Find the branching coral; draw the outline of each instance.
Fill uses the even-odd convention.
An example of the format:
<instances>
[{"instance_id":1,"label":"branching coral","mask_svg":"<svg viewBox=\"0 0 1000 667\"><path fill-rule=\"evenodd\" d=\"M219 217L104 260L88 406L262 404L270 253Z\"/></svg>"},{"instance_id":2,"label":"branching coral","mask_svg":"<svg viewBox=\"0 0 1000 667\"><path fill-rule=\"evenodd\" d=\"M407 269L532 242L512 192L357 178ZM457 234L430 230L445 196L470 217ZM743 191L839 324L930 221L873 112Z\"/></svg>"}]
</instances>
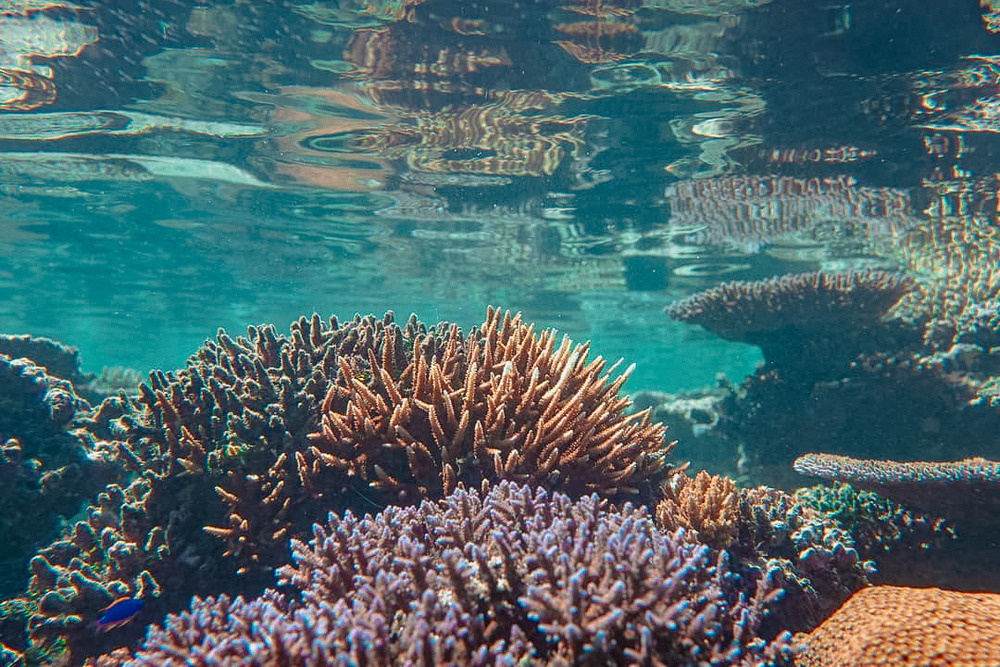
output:
<instances>
[{"instance_id":1,"label":"branching coral","mask_svg":"<svg viewBox=\"0 0 1000 667\"><path fill-rule=\"evenodd\" d=\"M149 617L183 606L193 593L257 591L274 566L284 561L289 537L305 535L312 523L327 512L403 499L399 488L409 489L409 503L453 489L456 481L504 477L537 482L579 493L595 489L611 494L652 487L670 470L663 460L670 448L660 425L650 424L647 415L623 416L628 399L617 396L624 378L609 382L600 359L586 363L586 347L553 346L551 333L537 336L517 318L490 313L488 323L465 339L455 326L426 327L413 318L401 329L392 318L359 317L345 323L303 318L293 325L291 336L278 335L272 327L251 327L247 337L234 340L224 333L204 345L179 373L154 372L135 400L122 395L103 404L93 427L114 435L117 460L134 474L133 482L110 488L60 542L41 552L33 565L29 597L43 602L30 624L36 639L61 638L74 650L74 658L130 641L135 631L127 626L110 637L86 632L86 621L117 596L144 596ZM308 438L319 430L321 414L326 424L323 435Z\"/></svg>"},{"instance_id":2,"label":"branching coral","mask_svg":"<svg viewBox=\"0 0 1000 667\"><path fill-rule=\"evenodd\" d=\"M694 477L683 475L674 476L664 488L664 498L656 505L655 514L657 524L666 531L672 531L682 527L694 531L699 540L717 549L728 547L736 536L739 517L738 512L739 495L733 480L723 476L711 475L705 471L701 471Z\"/></svg>"},{"instance_id":3,"label":"branching coral","mask_svg":"<svg viewBox=\"0 0 1000 667\"><path fill-rule=\"evenodd\" d=\"M838 667L852 665L859 667L901 665L961 665L985 667L1000 664L1000 595L987 593L964 593L932 588L909 588L889 586L876 586L859 591L817 629L804 638L807 648L795 661L802 667Z\"/></svg>"},{"instance_id":4,"label":"branching coral","mask_svg":"<svg viewBox=\"0 0 1000 667\"><path fill-rule=\"evenodd\" d=\"M780 590L770 575L743 578L728 569L726 555L712 556L708 547L691 542L681 530L674 534L659 532L647 511L627 504L620 510L607 509L596 495L577 500L504 482L485 494L460 489L442 501L408 508L390 507L375 517L331 516L326 527L316 527L310 546L293 541L294 564L280 570L279 583L300 590L301 597L270 593L252 603L237 599L195 600L190 611L169 618L164 628L152 628L142 649L129 662L120 654L96 664L192 664L210 659L217 665L243 665L246 661L378 664L490 664L534 660L550 664L608 663L687 664L739 664L787 658L791 652L784 636L769 644L756 631Z\"/></svg>"},{"instance_id":5,"label":"branching coral","mask_svg":"<svg viewBox=\"0 0 1000 667\"><path fill-rule=\"evenodd\" d=\"M601 357L587 363L588 345L573 345L565 336L557 348L553 330L537 334L518 317L490 308L485 323L463 340L455 327L441 339L417 338L407 367L399 368L390 338L380 357L372 353L356 372L342 359L340 375L324 401L322 426L305 460L338 468L380 490L392 502L444 496L461 481L477 487L482 480L507 480L565 490L576 495L596 490L607 496L649 491L667 470L664 460L670 450L661 425L649 423L648 411L626 416L629 399L618 395L629 371L612 380Z\"/></svg>"},{"instance_id":6,"label":"branching coral","mask_svg":"<svg viewBox=\"0 0 1000 667\"><path fill-rule=\"evenodd\" d=\"M762 487L751 489L741 488L738 511L737 538L729 547L737 563L754 564L758 568L768 569L777 568L782 572L785 595L775 610L773 619L777 627L784 629L807 630L814 627L852 593L867 583L874 564L860 560L853 537L848 530L783 491Z\"/></svg>"},{"instance_id":7,"label":"branching coral","mask_svg":"<svg viewBox=\"0 0 1000 667\"><path fill-rule=\"evenodd\" d=\"M250 327L248 337L234 340L222 332L215 341L208 341L179 373L154 373L135 399L123 396L107 400L93 419L92 430L113 434L116 459L133 474L132 483L108 487L82 521L77 522L60 541L41 551L33 563L29 597L41 602L29 625L36 642L59 638L79 657L136 639L131 626L100 637L85 628L106 604L120 596L144 597L149 615L184 606L193 592L259 586L265 577L251 566L267 567L282 562L287 552L287 535L292 529L306 530L313 520L337 504L320 493L303 495L294 454L307 446L306 435L316 427L321 402L335 373L339 355L364 355L388 329L403 336L390 315L381 320L358 317L346 323L324 322L317 316L294 323L290 336L278 335L272 327ZM228 521L246 530L234 536L229 549L238 560L221 559L226 543L203 527L225 525ZM320 477L312 481L335 498L345 484ZM242 581L232 579L234 569L256 574ZM422 329L414 317L404 331Z\"/></svg>"}]
</instances>

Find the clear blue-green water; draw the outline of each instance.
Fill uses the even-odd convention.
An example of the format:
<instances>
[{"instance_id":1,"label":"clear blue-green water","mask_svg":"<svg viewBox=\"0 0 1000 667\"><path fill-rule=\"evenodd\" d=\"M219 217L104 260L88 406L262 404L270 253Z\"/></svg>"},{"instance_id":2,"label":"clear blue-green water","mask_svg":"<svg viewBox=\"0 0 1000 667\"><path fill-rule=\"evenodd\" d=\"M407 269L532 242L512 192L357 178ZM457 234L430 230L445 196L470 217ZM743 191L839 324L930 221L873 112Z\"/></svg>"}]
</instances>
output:
<instances>
[{"instance_id":1,"label":"clear blue-green water","mask_svg":"<svg viewBox=\"0 0 1000 667\"><path fill-rule=\"evenodd\" d=\"M977 455L997 459L1000 416L1000 11L988 0L841 3L810 0L374 0L370 1L0 0L0 334L43 335L79 349L84 371L176 369L221 327L235 335L264 322L283 330L303 315L416 314L424 323L453 322L467 330L482 323L489 305L523 313L524 320L591 343L591 354L636 365L626 387L682 440L673 457L735 478L742 485L802 486L791 462L809 452L905 460L951 461ZM88 422L58 421L61 394L46 388L29 407L14 379L0 460L7 526L20 539L17 553L0 554L3 595L24 589L29 558L80 518L105 480L76 473L115 458L107 478L142 489L128 448L172 439L165 465L176 468L173 447L197 449L175 424L153 433L168 400L155 375L143 418L110 410ZM927 560L942 525L867 501L820 497L819 510L854 522L858 549L901 543L877 579L855 559L844 567L858 578L825 592L828 613L864 582L999 590L995 467L975 461L935 488L934 509L959 522L960 546ZM884 320L839 311L843 330L807 322L729 340L666 315L670 304L728 281L872 268L908 276L922 289ZM206 475L166 474L161 523L183 522L194 547L172 554L162 597L135 576L114 590L147 600L146 615L119 635L87 635L93 654L138 641L142 629L183 608L194 594L256 593L273 579L240 579L203 531L229 522L208 467ZM313 430L273 463L298 503L315 502L302 461ZM834 576L815 559L848 557L835 533L781 557ZM278 451L233 436L254 421L215 414L212 429L228 418L222 458ZM40 611L40 616L98 617L104 605L78 591ZM155 527L134 550L162 578ZM88 519L111 535L126 522L106 508ZM62 576L96 571L65 549ZM0 640L9 627L16 610L0 607ZM58 457L94 446L70 465ZM41 413L38 429L18 409ZM65 482L66 498L44 496Z\"/></svg>"},{"instance_id":2,"label":"clear blue-green water","mask_svg":"<svg viewBox=\"0 0 1000 667\"><path fill-rule=\"evenodd\" d=\"M980 184L992 178L997 73L991 17L974 2L895 6L772 2L628 2L343 3L15 2L0 18L0 107L0 330L53 337L80 348L85 367L174 368L219 327L238 332L248 324L271 322L282 328L301 314L414 313L427 322L480 323L486 303L522 311L528 320L593 343L594 352L638 364L630 387L673 390L710 384L719 371L740 379L760 361L754 348L722 341L666 319L661 310L672 301L720 281L826 268L900 265L898 246L907 231L926 222L941 181ZM699 195L691 185L732 176L793 179L776 190L828 179L813 196L774 193L746 202L731 194ZM952 143L943 156L929 154L932 137Z\"/></svg>"}]
</instances>

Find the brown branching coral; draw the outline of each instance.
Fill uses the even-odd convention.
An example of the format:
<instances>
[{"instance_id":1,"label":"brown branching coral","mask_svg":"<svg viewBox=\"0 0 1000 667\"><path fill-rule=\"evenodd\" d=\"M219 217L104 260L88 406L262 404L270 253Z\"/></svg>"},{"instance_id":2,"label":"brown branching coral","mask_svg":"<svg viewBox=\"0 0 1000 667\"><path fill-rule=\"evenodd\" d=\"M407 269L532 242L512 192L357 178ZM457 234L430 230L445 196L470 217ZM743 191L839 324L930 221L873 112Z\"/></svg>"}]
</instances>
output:
<instances>
[{"instance_id":1,"label":"brown branching coral","mask_svg":"<svg viewBox=\"0 0 1000 667\"><path fill-rule=\"evenodd\" d=\"M372 352L356 371L343 359L340 374L324 400L322 426L305 458L307 467L331 466L371 485L393 501L408 502L421 497L440 497L453 491L459 481L478 486L482 480L507 480L565 490L576 495L597 490L607 497L647 490L668 471L664 460L670 449L662 425L650 423L648 411L626 416L629 399L618 395L629 371L611 380L616 364L604 374L605 362L600 357L588 362L588 345L573 345L565 336L557 348L553 330L536 335L533 327L522 323L519 317L490 308L485 322L464 340L454 326L441 339L417 338L409 365L399 369L390 338L380 357Z\"/></svg>"},{"instance_id":2,"label":"brown branching coral","mask_svg":"<svg viewBox=\"0 0 1000 667\"><path fill-rule=\"evenodd\" d=\"M665 530L672 531L682 527L694 531L699 540L715 548L727 548L737 536L739 495L733 481L728 477L710 474L701 470L694 478L684 475L675 475L664 488L664 497L656 506L655 515L658 525Z\"/></svg>"},{"instance_id":3,"label":"brown branching coral","mask_svg":"<svg viewBox=\"0 0 1000 667\"><path fill-rule=\"evenodd\" d=\"M965 593L932 588L910 588L890 586L876 586L859 591L818 628L808 635L799 637L806 643L806 650L796 658L796 664L802 667L880 666L909 665L988 667L1000 664L1000 595L987 593Z\"/></svg>"}]
</instances>

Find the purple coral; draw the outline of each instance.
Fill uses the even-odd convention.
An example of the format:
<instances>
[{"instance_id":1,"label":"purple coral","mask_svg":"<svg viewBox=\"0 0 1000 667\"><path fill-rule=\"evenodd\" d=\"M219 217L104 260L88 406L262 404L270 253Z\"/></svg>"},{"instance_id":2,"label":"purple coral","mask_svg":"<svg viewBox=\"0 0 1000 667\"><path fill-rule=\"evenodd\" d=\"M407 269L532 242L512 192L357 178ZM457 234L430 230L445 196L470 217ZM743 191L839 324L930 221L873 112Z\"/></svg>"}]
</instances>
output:
<instances>
[{"instance_id":1,"label":"purple coral","mask_svg":"<svg viewBox=\"0 0 1000 667\"><path fill-rule=\"evenodd\" d=\"M596 495L577 500L504 482L485 493L460 489L444 500L407 508L389 507L376 516L331 515L327 526L316 526L309 545L293 540L293 564L279 570L279 589L250 602L237 598L195 599L189 611L169 616L164 627L151 628L143 648L128 660L121 654L100 659L97 664L192 664L241 665L251 658L259 664L288 660L305 664L487 664L512 664L520 661L670 664L753 664L785 658L791 652L785 635L770 643L758 636L758 627L781 590L771 574L741 577L728 569L727 557L689 539L682 530L672 534L658 530L646 508L609 509Z\"/></svg>"}]
</instances>

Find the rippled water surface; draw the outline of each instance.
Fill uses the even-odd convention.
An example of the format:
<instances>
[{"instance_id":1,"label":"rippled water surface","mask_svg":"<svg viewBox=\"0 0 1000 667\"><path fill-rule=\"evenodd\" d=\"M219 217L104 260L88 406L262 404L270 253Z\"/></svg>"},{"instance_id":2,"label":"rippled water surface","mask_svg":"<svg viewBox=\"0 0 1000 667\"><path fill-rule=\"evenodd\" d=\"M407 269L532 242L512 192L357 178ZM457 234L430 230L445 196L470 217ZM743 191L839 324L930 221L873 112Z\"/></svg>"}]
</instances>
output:
<instances>
[{"instance_id":1,"label":"rippled water surface","mask_svg":"<svg viewBox=\"0 0 1000 667\"><path fill-rule=\"evenodd\" d=\"M0 330L51 336L80 348L85 367L175 368L220 326L237 332L252 322L285 325L304 313L395 312L471 326L482 321L487 303L522 311L528 320L592 341L595 353L639 364L630 386L672 389L708 384L721 371L740 379L760 360L756 348L726 342L665 317L666 304L724 280L762 278L782 273L859 267L900 268L932 280L960 280L969 237L989 247L998 212L996 138L1000 125L998 21L986 2L904 3L608 1L180 2L76 2L13 0L0 5ZM995 297L992 279L985 281L981 298Z\"/></svg>"}]
</instances>

